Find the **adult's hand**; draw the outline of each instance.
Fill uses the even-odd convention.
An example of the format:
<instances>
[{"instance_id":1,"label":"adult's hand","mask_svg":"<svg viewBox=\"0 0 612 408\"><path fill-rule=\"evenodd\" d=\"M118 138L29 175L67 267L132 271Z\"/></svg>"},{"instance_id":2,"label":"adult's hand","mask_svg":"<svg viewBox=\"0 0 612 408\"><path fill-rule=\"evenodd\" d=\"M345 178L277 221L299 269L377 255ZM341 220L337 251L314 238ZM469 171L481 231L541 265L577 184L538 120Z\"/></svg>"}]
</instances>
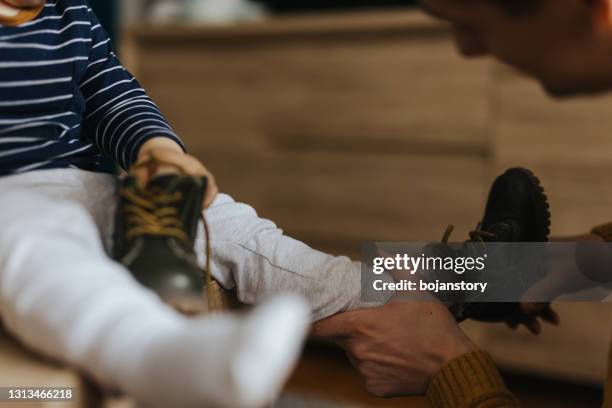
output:
<instances>
[{"instance_id":1,"label":"adult's hand","mask_svg":"<svg viewBox=\"0 0 612 408\"><path fill-rule=\"evenodd\" d=\"M445 306L438 302L392 302L378 308L356 310L337 315L316 323L313 330L314 336L326 340L333 341L345 349L350 360L364 377L367 390L375 396L386 397L420 394L425 392L431 379L445 365L461 355L473 351L477 348L461 330Z\"/></svg>"}]
</instances>

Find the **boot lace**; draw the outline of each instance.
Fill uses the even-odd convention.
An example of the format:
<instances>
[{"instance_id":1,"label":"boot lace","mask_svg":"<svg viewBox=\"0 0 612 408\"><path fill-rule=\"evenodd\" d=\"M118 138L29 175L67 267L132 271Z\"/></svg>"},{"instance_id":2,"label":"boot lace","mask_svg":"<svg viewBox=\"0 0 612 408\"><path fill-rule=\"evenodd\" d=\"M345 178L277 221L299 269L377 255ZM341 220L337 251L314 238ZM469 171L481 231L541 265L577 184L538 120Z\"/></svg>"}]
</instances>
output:
<instances>
[{"instance_id":1,"label":"boot lace","mask_svg":"<svg viewBox=\"0 0 612 408\"><path fill-rule=\"evenodd\" d=\"M178 216L178 211L174 205L182 199L183 195L179 192L170 195L161 193L150 192L132 187L128 187L120 191L120 194L127 202L124 208L124 212L128 226L126 233L127 240L132 240L138 237L148 235L174 237L182 241L187 241L188 237L183 228L182 223Z\"/></svg>"},{"instance_id":2,"label":"boot lace","mask_svg":"<svg viewBox=\"0 0 612 408\"><path fill-rule=\"evenodd\" d=\"M478 223L475 229L469 232L470 241L480 243L484 250L485 244L485 239L494 239L496 236L496 234L483 230L482 229L482 224ZM454 225L450 224L446 229L441 241L444 244L448 244L451 235L454 230Z\"/></svg>"}]
</instances>

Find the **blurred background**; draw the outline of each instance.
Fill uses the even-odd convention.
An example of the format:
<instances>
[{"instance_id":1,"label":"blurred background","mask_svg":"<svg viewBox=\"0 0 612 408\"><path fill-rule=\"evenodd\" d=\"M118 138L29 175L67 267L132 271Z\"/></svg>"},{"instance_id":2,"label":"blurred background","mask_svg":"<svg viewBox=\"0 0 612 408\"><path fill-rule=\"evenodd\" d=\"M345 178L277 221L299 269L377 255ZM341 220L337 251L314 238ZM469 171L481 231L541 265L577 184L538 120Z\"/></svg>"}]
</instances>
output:
<instances>
[{"instance_id":1,"label":"blurred background","mask_svg":"<svg viewBox=\"0 0 612 408\"><path fill-rule=\"evenodd\" d=\"M480 219L489 185L495 176L510 166L525 166L537 172L551 197L554 234L575 234L612 219L612 185L606 176L612 172L612 97L603 97L558 103L545 96L538 85L489 60L464 61L454 51L447 27L424 16L410 0L232 0L138 1L122 1L119 44L124 59L158 103L189 147L218 177L222 190L255 207L262 216L271 218L289 234L323 250L358 258L362 240L407 241L439 240L449 222L456 226L455 240L463 240ZM601 382L605 376L612 315L609 305L563 304L558 306L564 322L560 328L547 328L540 338L501 326L467 323L465 329L485 348L492 352L526 407L598 407ZM342 383L342 372L320 364L301 371L298 385L313 386L315 395L373 406L384 402L362 399L360 380L351 377L345 395L324 385ZM405 401L384 401L385 406L412 406ZM321 362L320 353L309 360ZM335 358L324 353L327 363Z\"/></svg>"},{"instance_id":2,"label":"blurred background","mask_svg":"<svg viewBox=\"0 0 612 408\"><path fill-rule=\"evenodd\" d=\"M488 187L495 176L508 167L523 165L536 171L551 197L554 234L575 234L612 219L612 186L607 176L612 171L611 97L602 97L559 103L546 98L538 85L489 60L464 61L454 51L447 27L422 15L410 0L129 0L113 4L102 0L93 5L113 33L122 58L151 94L191 149L218 177L222 190L255 207L262 216L272 218L289 234L323 250L358 258L360 243L365 240L438 240L449 222L457 226L456 239L463 240L481 217ZM559 329L548 328L540 339L502 327L467 323L466 328L481 345L491 351L508 374L508 381L523 395L525 406L597 406L598 388L605 375L612 314L609 305L559 304L564 323ZM326 376L312 376L313 384L331 373Z\"/></svg>"},{"instance_id":3,"label":"blurred background","mask_svg":"<svg viewBox=\"0 0 612 408\"><path fill-rule=\"evenodd\" d=\"M456 225L455 241L463 240L481 217L487 190L494 177L508 167L526 166L539 175L550 196L554 234L579 234L595 225L612 220L612 135L612 97L602 97L556 102L545 96L538 85L489 60L464 61L455 53L447 27L421 14L411 1L321 0L125 0L121 2L89 0L114 40L125 64L137 76L189 147L216 175L222 190L255 207L261 215L272 219L289 234L317 248L358 259L361 241L439 241L448 223ZM503 369L510 388L517 392L525 407L594 407L600 405L601 385L605 376L612 315L609 304L558 304L563 323L559 328L546 328L538 339L521 330L514 332L501 325L466 323L464 327L483 348L489 350ZM306 400L317 401L318 406L424 407L421 399L379 400L366 396L360 380L337 350L312 345L291 384L286 406L298 406Z\"/></svg>"}]
</instances>

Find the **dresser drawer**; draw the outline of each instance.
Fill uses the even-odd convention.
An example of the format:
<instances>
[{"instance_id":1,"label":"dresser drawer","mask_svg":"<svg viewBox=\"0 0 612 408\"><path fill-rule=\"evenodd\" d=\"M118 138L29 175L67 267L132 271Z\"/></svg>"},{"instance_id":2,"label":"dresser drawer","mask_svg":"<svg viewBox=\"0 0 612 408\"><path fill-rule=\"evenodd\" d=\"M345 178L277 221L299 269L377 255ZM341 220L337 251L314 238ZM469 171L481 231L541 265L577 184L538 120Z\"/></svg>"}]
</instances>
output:
<instances>
[{"instance_id":1,"label":"dresser drawer","mask_svg":"<svg viewBox=\"0 0 612 408\"><path fill-rule=\"evenodd\" d=\"M305 21L288 19L227 29L178 30L159 37L141 30L135 35L139 46L137 70L140 80L195 155L214 171L223 190L254 206L262 216L271 218L292 235L325 250L357 255L361 240L412 240L439 239L447 223L458 223L457 239L465 238L467 230L475 226L483 206L484 182L491 147L487 132L490 125L490 65L486 61L465 64L449 41L447 29L418 13L388 13L383 24L348 16L343 24L328 25L324 18Z\"/></svg>"},{"instance_id":2,"label":"dresser drawer","mask_svg":"<svg viewBox=\"0 0 612 408\"><path fill-rule=\"evenodd\" d=\"M358 254L361 242L369 240L406 241L439 240L449 222L457 225L456 239L466 239L468 229L473 228L481 215L485 194L483 180L486 174L486 161L471 158L412 155L355 154L299 152L268 153L262 154L234 154L230 160L213 154L204 154L205 160L218 174L222 174L222 190L233 194L238 199L254 206L262 216L271 218L290 234L320 248L336 253Z\"/></svg>"},{"instance_id":3,"label":"dresser drawer","mask_svg":"<svg viewBox=\"0 0 612 408\"><path fill-rule=\"evenodd\" d=\"M488 103L490 64L483 61L466 64L450 44L446 27L430 24L426 30L410 24L372 29L365 23L361 30L349 31L331 28L322 32L312 32L298 27L270 34L266 28L277 23L271 22L242 36L229 29L210 29L156 41L141 40L137 72L145 87L184 138L193 146L231 146L235 149L268 148L271 144L322 149L368 149L383 140L397 153L413 153L422 148L482 154L488 147L486 130L490 120L490 107ZM417 13L404 13L411 18Z\"/></svg>"}]
</instances>

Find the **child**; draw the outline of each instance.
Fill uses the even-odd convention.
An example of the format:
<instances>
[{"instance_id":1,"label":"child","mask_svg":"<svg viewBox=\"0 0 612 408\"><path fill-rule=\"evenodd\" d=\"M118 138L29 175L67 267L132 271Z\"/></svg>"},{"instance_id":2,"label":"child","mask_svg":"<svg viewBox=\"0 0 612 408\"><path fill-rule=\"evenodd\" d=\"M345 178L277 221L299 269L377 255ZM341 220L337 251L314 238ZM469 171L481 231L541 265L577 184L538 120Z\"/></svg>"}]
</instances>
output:
<instances>
[{"instance_id":1,"label":"child","mask_svg":"<svg viewBox=\"0 0 612 408\"><path fill-rule=\"evenodd\" d=\"M0 0L0 233L0 312L7 328L29 346L45 354L77 366L102 384L119 388L149 404L164 406L186 405L257 406L268 402L279 390L298 353L307 323L307 310L297 297L285 297L263 306L245 319L224 315L187 320L168 308L153 294L136 283L125 268L110 259L107 253L116 200L116 177L95 172L103 152L125 169L153 157L179 165L193 175L205 175L214 180L198 160L184 153L181 142L136 80L123 68L112 51L110 41L85 0ZM205 202L212 235L212 273L227 288L236 288L240 301L256 304L276 293L296 293L307 297L316 319L360 306L359 265L346 258L328 256L287 237L271 222L258 218L254 210L222 194L213 201L216 189L213 182ZM201 237L196 248L205 247ZM144 181L152 175L140 174Z\"/></svg>"}]
</instances>

